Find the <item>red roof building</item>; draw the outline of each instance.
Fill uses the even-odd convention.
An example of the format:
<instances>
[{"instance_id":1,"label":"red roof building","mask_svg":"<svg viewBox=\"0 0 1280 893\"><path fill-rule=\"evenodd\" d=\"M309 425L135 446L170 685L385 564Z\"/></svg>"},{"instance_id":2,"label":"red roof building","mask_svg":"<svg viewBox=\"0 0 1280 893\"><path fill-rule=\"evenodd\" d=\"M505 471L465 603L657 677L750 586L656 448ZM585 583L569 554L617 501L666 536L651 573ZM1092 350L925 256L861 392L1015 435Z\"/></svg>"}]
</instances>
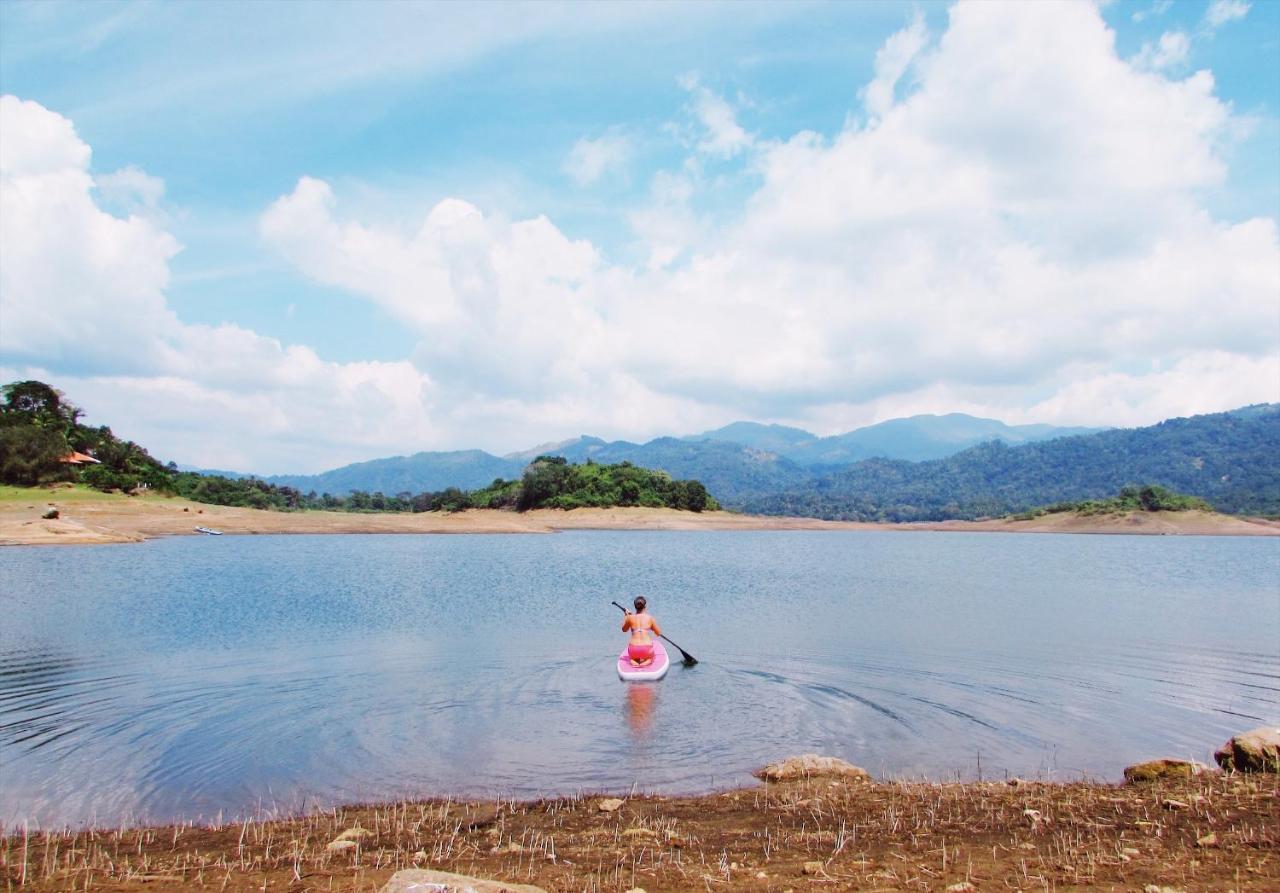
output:
<instances>
[{"instance_id":1,"label":"red roof building","mask_svg":"<svg viewBox=\"0 0 1280 893\"><path fill-rule=\"evenodd\" d=\"M62 457L58 460L65 464L79 465L92 464L100 464L100 461L86 454L74 451L67 455Z\"/></svg>"}]
</instances>

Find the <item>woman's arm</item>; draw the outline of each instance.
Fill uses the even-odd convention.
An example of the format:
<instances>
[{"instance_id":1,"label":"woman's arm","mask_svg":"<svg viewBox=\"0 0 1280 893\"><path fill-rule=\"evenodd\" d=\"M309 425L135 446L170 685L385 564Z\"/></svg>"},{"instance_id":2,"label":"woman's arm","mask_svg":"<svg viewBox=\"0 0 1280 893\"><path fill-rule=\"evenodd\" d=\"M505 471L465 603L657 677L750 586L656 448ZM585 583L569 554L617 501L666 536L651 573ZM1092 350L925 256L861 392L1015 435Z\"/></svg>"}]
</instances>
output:
<instances>
[{"instance_id":1,"label":"woman's arm","mask_svg":"<svg viewBox=\"0 0 1280 893\"><path fill-rule=\"evenodd\" d=\"M632 615L628 612L623 621L621 628L622 631L627 632L631 627Z\"/></svg>"}]
</instances>

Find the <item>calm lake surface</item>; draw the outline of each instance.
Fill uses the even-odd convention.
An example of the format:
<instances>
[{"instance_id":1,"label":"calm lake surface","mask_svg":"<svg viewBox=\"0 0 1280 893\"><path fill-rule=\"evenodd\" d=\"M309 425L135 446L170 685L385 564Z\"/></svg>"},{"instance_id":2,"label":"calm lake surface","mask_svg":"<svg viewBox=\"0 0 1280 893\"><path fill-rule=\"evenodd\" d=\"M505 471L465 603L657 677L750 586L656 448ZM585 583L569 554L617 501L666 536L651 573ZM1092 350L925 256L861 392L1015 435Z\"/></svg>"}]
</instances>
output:
<instances>
[{"instance_id":1,"label":"calm lake surface","mask_svg":"<svg viewBox=\"0 0 1280 893\"><path fill-rule=\"evenodd\" d=\"M1235 732L1280 720L1280 539L857 532L575 532L548 536L340 536L182 537L124 546L0 549L0 823L50 825L243 815L411 795L529 795L608 790L694 792L750 782L749 770L773 758L809 751L841 756L881 777L1117 779L1127 763L1163 755L1210 760L1212 748ZM645 594L668 635L702 661L655 684L622 684L613 667L625 640L612 600Z\"/></svg>"}]
</instances>

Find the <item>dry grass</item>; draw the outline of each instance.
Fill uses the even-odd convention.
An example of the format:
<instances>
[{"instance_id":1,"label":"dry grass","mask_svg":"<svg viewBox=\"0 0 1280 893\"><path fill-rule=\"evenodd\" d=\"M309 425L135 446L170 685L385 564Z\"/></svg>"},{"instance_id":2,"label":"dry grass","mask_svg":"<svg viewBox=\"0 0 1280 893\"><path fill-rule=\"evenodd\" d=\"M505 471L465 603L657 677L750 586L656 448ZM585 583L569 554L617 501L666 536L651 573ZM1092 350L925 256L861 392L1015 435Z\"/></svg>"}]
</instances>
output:
<instances>
[{"instance_id":1,"label":"dry grass","mask_svg":"<svg viewBox=\"0 0 1280 893\"><path fill-rule=\"evenodd\" d=\"M683 890L937 890L968 881L978 890L1142 890L1148 883L1180 890L1274 891L1280 888L1280 793L1275 776L1214 776L1145 787L1069 784L804 783L748 789L699 797L630 799L616 813L601 812L595 798L486 802L431 801L347 808L286 820L240 822L211 827L183 825L8 836L0 843L0 870L10 890L105 891L201 889L223 891L376 891L398 868L431 867L568 891Z\"/></svg>"},{"instance_id":2,"label":"dry grass","mask_svg":"<svg viewBox=\"0 0 1280 893\"><path fill-rule=\"evenodd\" d=\"M561 530L593 529L604 530L919 530L1078 533L1245 535L1280 535L1280 522L1196 512L1134 513L1110 516L1052 515L1024 522L1005 519L902 524L824 521L811 518L768 517L721 512L696 513L666 509L642 508L512 511L474 510L458 513L353 513L318 511L281 512L208 505L153 493L133 497L99 493L80 486L61 485L50 488L0 487L0 545L34 545L138 542L156 536L193 535L195 525L211 526L230 534L334 534L549 533ZM58 508L63 517L48 522L40 517L50 507Z\"/></svg>"}]
</instances>

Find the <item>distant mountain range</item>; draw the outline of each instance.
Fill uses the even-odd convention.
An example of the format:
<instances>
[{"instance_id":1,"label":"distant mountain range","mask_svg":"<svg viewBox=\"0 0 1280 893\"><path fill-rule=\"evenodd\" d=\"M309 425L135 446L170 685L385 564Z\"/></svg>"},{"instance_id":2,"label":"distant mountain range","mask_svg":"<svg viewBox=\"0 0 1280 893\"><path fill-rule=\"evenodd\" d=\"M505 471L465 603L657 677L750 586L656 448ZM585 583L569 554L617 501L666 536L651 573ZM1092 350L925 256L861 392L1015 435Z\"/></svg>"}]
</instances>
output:
<instances>
[{"instance_id":1,"label":"distant mountain range","mask_svg":"<svg viewBox=\"0 0 1280 893\"><path fill-rule=\"evenodd\" d=\"M749 422L736 422L716 430L684 438L688 440L730 442L774 452L803 466L842 465L875 457L919 461L943 458L980 443L998 441L1012 445L1098 432L1103 428L1061 427L1044 424L1011 426L997 420L976 417L960 413L944 415L921 415L886 421L839 435L820 437L798 428Z\"/></svg>"},{"instance_id":2,"label":"distant mountain range","mask_svg":"<svg viewBox=\"0 0 1280 893\"><path fill-rule=\"evenodd\" d=\"M515 479L536 455L560 455L573 462L630 463L702 482L723 506L752 512L870 520L924 520L1004 514L1058 501L1108 497L1127 484L1159 484L1206 499L1222 511L1278 514L1280 504L1280 404L1263 404L1229 412L1173 420L1139 429L1060 428L1048 425L1014 426L958 413L897 419L831 437L819 437L799 428L743 422L684 438L664 437L640 444L585 436L498 457L483 451L426 452L359 463L315 475L279 475L266 480L307 492L345 494L355 490L392 494L487 487L496 478Z\"/></svg>"},{"instance_id":3,"label":"distant mountain range","mask_svg":"<svg viewBox=\"0 0 1280 893\"><path fill-rule=\"evenodd\" d=\"M572 461L629 462L640 466L665 469L677 477L700 479L719 499L739 500L748 494L784 489L808 479L816 468L832 469L874 456L915 461L945 457L982 442L997 441L1014 444L1103 430L1042 425L1009 426L999 421L955 413L941 416L923 415L888 421L835 436L821 437L801 429L743 421L712 431L681 438L660 438L641 444L583 436L497 457L481 450L419 453L362 462L314 475L278 475L267 478L268 482L320 493L345 494L355 490L387 493L437 491L452 486L468 489L486 486L498 477L519 477L527 463L539 455L560 455Z\"/></svg>"},{"instance_id":4,"label":"distant mountain range","mask_svg":"<svg viewBox=\"0 0 1280 893\"><path fill-rule=\"evenodd\" d=\"M1147 428L1121 429L1013 446L998 441L978 445L945 458L918 463L886 459L865 460L780 491L749 493L737 507L762 514L790 514L837 519L906 521L996 516L1060 502L1105 498L1129 484L1159 484L1185 494L1201 497L1222 512L1280 515L1280 404L1261 404L1223 413L1168 420Z\"/></svg>"}]
</instances>

